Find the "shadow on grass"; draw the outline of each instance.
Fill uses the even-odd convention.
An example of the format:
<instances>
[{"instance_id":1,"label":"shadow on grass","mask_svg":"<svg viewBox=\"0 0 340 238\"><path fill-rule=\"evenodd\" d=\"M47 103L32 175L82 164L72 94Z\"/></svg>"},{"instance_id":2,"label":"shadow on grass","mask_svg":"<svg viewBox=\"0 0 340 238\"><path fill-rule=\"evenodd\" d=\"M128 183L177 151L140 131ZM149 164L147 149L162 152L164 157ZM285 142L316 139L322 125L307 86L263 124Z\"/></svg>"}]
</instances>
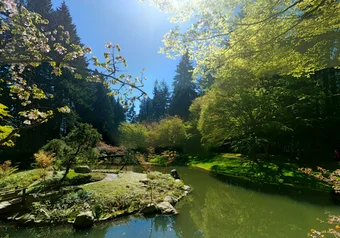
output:
<instances>
[{"instance_id":1,"label":"shadow on grass","mask_svg":"<svg viewBox=\"0 0 340 238\"><path fill-rule=\"evenodd\" d=\"M216 164L211 167L211 171L214 177L215 177L221 181L225 182L248 189L266 193L282 195L287 196L298 201L322 205L331 205L340 201L339 197L333 194L331 186L303 173L298 170L299 166L295 164L290 163L267 161L256 162L248 160L240 159L232 162L233 158L231 158L224 163L214 160Z\"/></svg>"}]
</instances>

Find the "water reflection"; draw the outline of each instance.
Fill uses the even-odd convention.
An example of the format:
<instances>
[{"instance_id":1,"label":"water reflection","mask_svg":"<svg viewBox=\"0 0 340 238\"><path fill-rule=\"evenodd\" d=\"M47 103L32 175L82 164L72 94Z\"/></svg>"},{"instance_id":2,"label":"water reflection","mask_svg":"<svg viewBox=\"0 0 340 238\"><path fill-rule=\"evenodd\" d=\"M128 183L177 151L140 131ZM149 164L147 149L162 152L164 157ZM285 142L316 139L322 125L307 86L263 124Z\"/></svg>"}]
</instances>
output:
<instances>
[{"instance_id":1,"label":"water reflection","mask_svg":"<svg viewBox=\"0 0 340 238\"><path fill-rule=\"evenodd\" d=\"M177 167L178 172L185 182L194 188L192 194L175 206L181 214L174 216L160 216L152 217L132 216L102 223L89 230L83 231L75 231L69 226L34 228L26 229L9 227L10 237L23 237L27 238L40 237L89 237L98 238L102 237L143 238L201 238L205 237L210 238L246 238L273 237L278 238L305 237L310 228L320 228L324 227L315 218L325 218L324 212L329 211L336 214L340 214L340 209L336 206L323 206L308 202L302 197L298 199L267 193L260 193L252 189L231 185L219 179L204 171L185 167ZM298 196L306 196L302 194Z\"/></svg>"}]
</instances>

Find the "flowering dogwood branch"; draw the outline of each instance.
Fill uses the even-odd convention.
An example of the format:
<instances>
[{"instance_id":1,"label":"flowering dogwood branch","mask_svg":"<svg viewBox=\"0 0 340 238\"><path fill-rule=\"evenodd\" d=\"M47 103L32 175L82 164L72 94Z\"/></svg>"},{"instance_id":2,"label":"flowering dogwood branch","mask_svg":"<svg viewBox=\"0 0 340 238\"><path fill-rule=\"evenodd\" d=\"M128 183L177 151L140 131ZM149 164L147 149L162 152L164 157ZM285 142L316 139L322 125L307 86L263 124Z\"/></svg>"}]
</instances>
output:
<instances>
[{"instance_id":1,"label":"flowering dogwood branch","mask_svg":"<svg viewBox=\"0 0 340 238\"><path fill-rule=\"evenodd\" d=\"M60 76L65 69L71 72L75 78L102 83L111 91L110 95L121 95L121 101L125 101L124 97L132 102L147 94L141 89L144 78L134 78L130 75L123 74L116 76L119 71L118 65L128 66L126 60L122 55L115 55L115 51L120 52L120 47L109 42L104 45L108 51L104 53L105 62L100 62L98 58L93 56L88 60L97 68L105 70L102 72L86 68L72 66L75 60L92 53L91 47L84 47L71 43L69 31L65 31L64 26L59 26L55 29L51 31L47 31L48 20L42 18L39 14L31 12L21 6L17 5L15 0L4 0L0 2L0 64L8 67L8 76L4 78L0 78L0 82L6 84L7 90L1 89L0 94L9 91L9 97L13 100L19 101L24 108L29 106L30 108L19 112L18 115L24 120L16 127L6 119L13 118L7 106L0 103L0 123L0 146L5 145L13 145L13 137L18 135L19 131L37 126L47 121L52 118L55 112L67 113L71 110L67 106L51 110L43 111L31 105L33 101L47 99L54 96L46 93L35 84L33 84L25 77L28 72L46 62L52 67L54 76ZM140 92L140 96L132 96L134 89Z\"/></svg>"}]
</instances>

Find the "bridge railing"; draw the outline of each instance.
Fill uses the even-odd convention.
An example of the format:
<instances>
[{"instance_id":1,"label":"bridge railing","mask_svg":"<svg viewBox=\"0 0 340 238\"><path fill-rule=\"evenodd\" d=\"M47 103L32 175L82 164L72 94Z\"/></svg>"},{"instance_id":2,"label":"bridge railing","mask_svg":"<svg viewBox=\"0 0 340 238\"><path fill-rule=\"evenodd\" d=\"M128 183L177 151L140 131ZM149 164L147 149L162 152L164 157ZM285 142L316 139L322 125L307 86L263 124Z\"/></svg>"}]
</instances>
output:
<instances>
[{"instance_id":1,"label":"bridge railing","mask_svg":"<svg viewBox=\"0 0 340 238\"><path fill-rule=\"evenodd\" d=\"M7 201L19 198L22 198L22 201L23 203L26 195L26 188L10 187L8 188L1 188L0 191L0 202Z\"/></svg>"}]
</instances>

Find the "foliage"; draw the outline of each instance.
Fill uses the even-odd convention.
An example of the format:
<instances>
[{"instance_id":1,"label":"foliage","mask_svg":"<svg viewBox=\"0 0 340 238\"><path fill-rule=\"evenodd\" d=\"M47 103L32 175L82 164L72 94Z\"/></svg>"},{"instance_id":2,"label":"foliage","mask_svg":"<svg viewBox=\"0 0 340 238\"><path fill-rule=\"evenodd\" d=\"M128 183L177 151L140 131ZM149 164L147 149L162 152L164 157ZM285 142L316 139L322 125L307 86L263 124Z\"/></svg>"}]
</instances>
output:
<instances>
[{"instance_id":1,"label":"foliage","mask_svg":"<svg viewBox=\"0 0 340 238\"><path fill-rule=\"evenodd\" d=\"M339 89L338 85L339 75L337 68L339 64L338 26L340 21L339 14L340 9L339 4L333 1L283 1L278 2L258 1L256 3L244 1L205 1L149 0L163 11L173 14L171 20L178 25L164 36L164 47L161 51L171 57L181 55L191 60L195 60L194 79L209 78L212 84L204 93L198 118L197 125L205 146L212 147L230 145L237 151L247 154L255 159L256 153L260 151L269 154L269 148L277 148L279 153L288 152L296 156L303 153L305 157L312 156L316 145L321 147L318 157L325 154L330 155L330 148L340 139L332 132L337 130L338 126L335 122L339 119L338 109L339 101L337 96ZM195 122L189 124L190 130L194 132ZM187 25L182 22L191 22L185 30Z\"/></svg>"},{"instance_id":2,"label":"foliage","mask_svg":"<svg viewBox=\"0 0 340 238\"><path fill-rule=\"evenodd\" d=\"M153 98L147 98L141 101L140 107L139 114L137 118L138 122L146 123L157 122L169 115L170 94L168 85L166 84L164 80L159 83L156 79L155 84L153 90Z\"/></svg>"},{"instance_id":3,"label":"foliage","mask_svg":"<svg viewBox=\"0 0 340 238\"><path fill-rule=\"evenodd\" d=\"M46 110L36 107L38 101L51 99L53 95L50 90L45 92L43 87L37 82L29 80L32 74L30 72L36 72L36 69L48 66L52 76L47 76L53 78L68 74L77 79L85 78L90 81L101 82L108 88L112 85L119 85L118 88L111 87L111 95L121 94L127 96L135 89L140 91L142 95L129 98L133 101L146 94L140 89L144 77L131 80L132 76L122 74L118 77L113 76L117 71L117 65L122 64L127 66L126 59L120 55L114 54L120 51L120 47L109 42L105 46L108 52L104 53L105 62L100 62L97 57L92 57L91 61L93 65L110 73L106 74L88 68L83 57L91 52L91 47L82 47L77 36L70 35L76 32L67 7L64 2L57 10L53 22L43 18L38 13L29 11L22 4L18 5L15 0L10 0L0 3L1 37L1 46L0 63L7 73L1 76L1 84L9 85L0 92L6 97L6 104L1 104L1 117L6 116L10 119L1 122L0 145L13 145L13 140L21 131L36 127L52 118L56 112L69 113L71 104L69 103L59 106L49 104ZM51 5L40 5L28 0L28 7L40 13L48 18L52 18ZM10 116L4 108L12 105L16 105ZM64 26L58 24L64 20L68 24ZM106 77L105 82L101 77ZM79 64L82 58L83 63Z\"/></svg>"},{"instance_id":4,"label":"foliage","mask_svg":"<svg viewBox=\"0 0 340 238\"><path fill-rule=\"evenodd\" d=\"M84 173L82 174L90 173L91 171L91 169L87 166L77 165L79 166L75 166L74 169L74 171L77 173Z\"/></svg>"},{"instance_id":5,"label":"foliage","mask_svg":"<svg viewBox=\"0 0 340 238\"><path fill-rule=\"evenodd\" d=\"M162 120L159 123L154 126L153 135L156 146L164 147L169 148L183 148L183 144L185 143L186 135L185 127L183 122L180 118L175 116L176 117L169 117Z\"/></svg>"},{"instance_id":6,"label":"foliage","mask_svg":"<svg viewBox=\"0 0 340 238\"><path fill-rule=\"evenodd\" d=\"M211 71L217 66L222 66L224 70L232 69L236 67L245 68L255 75L289 74L298 75L311 73L326 68L339 66L339 53L332 50L338 47L338 25L340 20L339 15L340 8L338 3L333 1L283 1L277 2L263 1L251 2L236 0L219 0L207 1L203 0L191 1L169 0L149 0L161 10L172 14L171 21L177 25L164 36L164 47L161 51L170 57L183 55L187 50L197 63L196 73L201 73L207 66ZM179 25L184 22L190 22L190 25Z\"/></svg>"},{"instance_id":7,"label":"foliage","mask_svg":"<svg viewBox=\"0 0 340 238\"><path fill-rule=\"evenodd\" d=\"M65 178L62 182L60 182L62 175L61 173L57 173L56 175L44 177L44 180L39 180L33 181L30 185L29 183L29 188L28 192L31 193L39 193L46 192L61 191L59 192L65 191L62 189L67 189L68 186L75 186L90 183L97 182L103 180L106 176L106 174L97 172L96 173L82 174L74 172L74 170L70 170Z\"/></svg>"},{"instance_id":8,"label":"foliage","mask_svg":"<svg viewBox=\"0 0 340 238\"><path fill-rule=\"evenodd\" d=\"M314 192L319 191L330 191L330 186L326 182L313 179L299 171L298 165L293 162L287 162L287 158L277 157L271 157L270 161L262 159L260 159L256 162L245 158L238 154L223 154L208 158L210 157L205 158L195 159L191 161L191 165L219 174L224 175L236 180L251 182L259 186L262 185L272 185L279 186L283 188L285 187L289 190L306 188L313 190Z\"/></svg>"},{"instance_id":9,"label":"foliage","mask_svg":"<svg viewBox=\"0 0 340 238\"><path fill-rule=\"evenodd\" d=\"M137 149L144 149L147 147L148 139L148 133L146 127L138 123L136 124L125 123L125 122L120 125L119 129L120 135L120 144L128 148Z\"/></svg>"},{"instance_id":10,"label":"foliage","mask_svg":"<svg viewBox=\"0 0 340 238\"><path fill-rule=\"evenodd\" d=\"M153 91L152 108L152 121L158 122L159 121L167 116L168 116L169 112L170 94L168 85L166 84L164 80L159 83L156 79Z\"/></svg>"},{"instance_id":11,"label":"foliage","mask_svg":"<svg viewBox=\"0 0 340 238\"><path fill-rule=\"evenodd\" d=\"M128 110L127 109L126 116L127 122L132 123L136 123L137 118L135 110L135 107L134 102Z\"/></svg>"},{"instance_id":12,"label":"foliage","mask_svg":"<svg viewBox=\"0 0 340 238\"><path fill-rule=\"evenodd\" d=\"M332 172L323 168L318 166L317 169L318 172L313 171L311 168L300 168L299 170L304 173L323 182L329 183L332 187L336 195L335 196L340 193L340 182L339 178L340 174L340 170L339 169L332 171ZM311 229L311 231L308 235L308 237L312 237L314 238L321 237L325 237L325 234L332 235L330 236L336 237L340 237L340 216L338 215L333 215L329 214L328 217L328 221L326 222L322 221L319 219L322 223L326 223L330 224L335 225L335 228L329 228L328 230L324 230L318 231L314 229Z\"/></svg>"},{"instance_id":13,"label":"foliage","mask_svg":"<svg viewBox=\"0 0 340 238\"><path fill-rule=\"evenodd\" d=\"M12 162L9 160L6 161L5 160L3 164L0 164L0 179L6 178L7 177L11 175L17 171L19 169L16 167L11 167Z\"/></svg>"},{"instance_id":14,"label":"foliage","mask_svg":"<svg viewBox=\"0 0 340 238\"><path fill-rule=\"evenodd\" d=\"M175 151L166 150L162 152L161 155L154 155L150 157L150 153L148 156L148 159L150 163L154 163L159 164L165 166L167 166L174 162L178 156L177 152Z\"/></svg>"},{"instance_id":15,"label":"foliage","mask_svg":"<svg viewBox=\"0 0 340 238\"><path fill-rule=\"evenodd\" d=\"M340 174L340 169L335 170L331 172L330 171L318 166L317 169L318 173L314 172L311 168L299 168L300 171L308 175L317 179L318 180L331 184L333 188L335 193L340 193L340 182L339 178Z\"/></svg>"},{"instance_id":16,"label":"foliage","mask_svg":"<svg viewBox=\"0 0 340 238\"><path fill-rule=\"evenodd\" d=\"M65 182L64 180L63 185L78 185L90 183L99 181L103 180L106 176L106 174L100 173L95 173L85 174L77 173L70 171L66 177Z\"/></svg>"},{"instance_id":17,"label":"foliage","mask_svg":"<svg viewBox=\"0 0 340 238\"><path fill-rule=\"evenodd\" d=\"M125 146L125 147L139 150L146 151L148 147L159 147L177 149L182 149L184 145L186 137L186 129L183 121L179 117L175 116L176 117L168 117L163 119L159 122L145 125L137 123L138 124L122 123L119 129L120 133L120 137L121 145Z\"/></svg>"},{"instance_id":18,"label":"foliage","mask_svg":"<svg viewBox=\"0 0 340 238\"><path fill-rule=\"evenodd\" d=\"M337 135L332 133L337 127L335 121L340 115L337 106L339 102L335 97L330 102L329 97L336 94L338 89L326 87L332 72L337 74L337 71L318 72L313 79L285 77L277 76L273 78L253 80L247 76L246 71L243 71L244 76L235 72L234 76L230 78L225 75L221 75L220 82L215 84L200 100L199 106L195 110L195 115L200 115L197 124L204 144L209 147L231 143L235 150L254 157L257 151L264 151L268 147L277 145L284 146L290 150L292 154L297 154L299 150L307 156L312 156L312 153L308 154L316 144L326 146L337 141ZM330 132L325 136L325 130Z\"/></svg>"},{"instance_id":19,"label":"foliage","mask_svg":"<svg viewBox=\"0 0 340 238\"><path fill-rule=\"evenodd\" d=\"M34 182L40 179L42 175L42 170L40 169L33 169L33 170L17 172L18 173L14 173L6 177L0 179L0 188L11 187L27 187L33 183Z\"/></svg>"},{"instance_id":20,"label":"foliage","mask_svg":"<svg viewBox=\"0 0 340 238\"><path fill-rule=\"evenodd\" d=\"M136 152L136 156L135 154L137 160L143 169L144 172L149 173L152 169L151 165L146 161L146 156L143 154L139 152Z\"/></svg>"},{"instance_id":21,"label":"foliage","mask_svg":"<svg viewBox=\"0 0 340 238\"><path fill-rule=\"evenodd\" d=\"M37 152L39 153L34 154L35 160L37 164L40 168L44 168L45 169L53 165L53 163L55 159L53 154L45 152L46 151L41 150Z\"/></svg>"},{"instance_id":22,"label":"foliage","mask_svg":"<svg viewBox=\"0 0 340 238\"><path fill-rule=\"evenodd\" d=\"M188 120L189 116L189 108L192 102L197 96L197 87L193 80L192 73L193 67L189 59L189 55L187 52L181 59L178 65L177 64L176 74L174 78L173 86L174 88L170 104L170 110L169 108L170 115L174 116L178 116L184 120Z\"/></svg>"},{"instance_id":23,"label":"foliage","mask_svg":"<svg viewBox=\"0 0 340 238\"><path fill-rule=\"evenodd\" d=\"M88 163L95 160L98 156L95 150L96 145L100 142L101 136L91 125L87 124L78 124L80 125L73 130L65 137L61 139L55 139L51 141L43 147L43 150L55 154L58 164L67 168L62 179L64 179L68 173L71 166L78 163Z\"/></svg>"}]
</instances>

